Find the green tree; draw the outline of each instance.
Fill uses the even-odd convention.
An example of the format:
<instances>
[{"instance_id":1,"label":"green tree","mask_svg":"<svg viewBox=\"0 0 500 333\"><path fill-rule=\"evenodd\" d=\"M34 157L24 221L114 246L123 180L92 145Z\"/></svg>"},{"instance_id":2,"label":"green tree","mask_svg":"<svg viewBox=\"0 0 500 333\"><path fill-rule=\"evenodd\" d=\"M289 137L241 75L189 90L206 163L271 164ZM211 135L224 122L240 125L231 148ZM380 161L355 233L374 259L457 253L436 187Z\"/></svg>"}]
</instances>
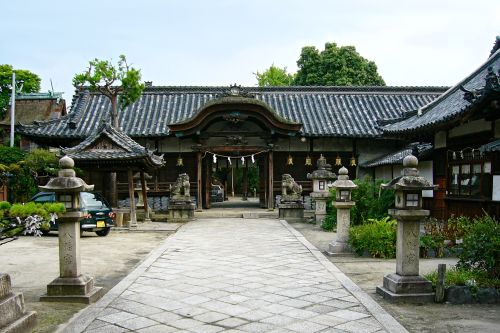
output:
<instances>
[{"instance_id":1,"label":"green tree","mask_svg":"<svg viewBox=\"0 0 500 333\"><path fill-rule=\"evenodd\" d=\"M11 92L12 78L12 73L15 72L16 74L16 81L24 81L22 92L27 93L39 92L41 80L38 75L31 72L27 70L14 70L12 66L7 64L0 64L0 119L4 118L7 108L10 103Z\"/></svg>"},{"instance_id":2,"label":"green tree","mask_svg":"<svg viewBox=\"0 0 500 333\"><path fill-rule=\"evenodd\" d=\"M118 117L118 96L119 102L121 108L125 108L139 99L145 86L140 82L141 78L140 70L134 68L129 66L124 55L120 55L118 63L115 67L110 61L95 59L89 62L89 67L86 72L75 75L73 79L73 85L78 88L87 84L92 91L98 91L110 99L112 107L112 120L114 128L119 128Z\"/></svg>"},{"instance_id":3,"label":"green tree","mask_svg":"<svg viewBox=\"0 0 500 333\"><path fill-rule=\"evenodd\" d=\"M377 71L377 67L375 63L364 58L357 52L354 46L346 46L338 47L336 43L326 43L324 50L320 52L315 47L307 46L303 48L297 64L299 69L295 77L294 85L316 85L323 86L327 85L346 86L360 86L364 85L379 86L385 85L384 81Z\"/></svg>"},{"instance_id":4,"label":"green tree","mask_svg":"<svg viewBox=\"0 0 500 333\"><path fill-rule=\"evenodd\" d=\"M294 78L294 74L288 73L286 67L282 68L276 67L273 63L268 69L261 73L257 71L254 75L256 76L258 82L258 86L262 87L273 86L289 86L293 84Z\"/></svg>"}]
</instances>

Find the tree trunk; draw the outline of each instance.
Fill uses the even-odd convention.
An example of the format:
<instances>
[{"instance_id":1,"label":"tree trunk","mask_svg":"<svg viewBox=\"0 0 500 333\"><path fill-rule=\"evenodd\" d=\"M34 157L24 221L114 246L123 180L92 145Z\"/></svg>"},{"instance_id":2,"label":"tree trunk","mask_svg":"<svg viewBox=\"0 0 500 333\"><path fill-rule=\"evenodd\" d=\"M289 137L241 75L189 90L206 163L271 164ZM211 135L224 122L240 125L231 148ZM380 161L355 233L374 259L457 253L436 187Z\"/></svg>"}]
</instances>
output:
<instances>
[{"instance_id":1,"label":"tree trunk","mask_svg":"<svg viewBox=\"0 0 500 333\"><path fill-rule=\"evenodd\" d=\"M110 99L111 101L112 110L111 115L113 127L116 129L119 129L118 114L117 95L113 95Z\"/></svg>"},{"instance_id":2,"label":"tree trunk","mask_svg":"<svg viewBox=\"0 0 500 333\"><path fill-rule=\"evenodd\" d=\"M116 172L111 172L110 175L110 191L111 203L113 207L117 207L118 196L117 195L117 176ZM113 126L115 129L119 130L118 116L117 103L117 95L113 95L110 99L111 100L112 110L111 116L112 120Z\"/></svg>"}]
</instances>

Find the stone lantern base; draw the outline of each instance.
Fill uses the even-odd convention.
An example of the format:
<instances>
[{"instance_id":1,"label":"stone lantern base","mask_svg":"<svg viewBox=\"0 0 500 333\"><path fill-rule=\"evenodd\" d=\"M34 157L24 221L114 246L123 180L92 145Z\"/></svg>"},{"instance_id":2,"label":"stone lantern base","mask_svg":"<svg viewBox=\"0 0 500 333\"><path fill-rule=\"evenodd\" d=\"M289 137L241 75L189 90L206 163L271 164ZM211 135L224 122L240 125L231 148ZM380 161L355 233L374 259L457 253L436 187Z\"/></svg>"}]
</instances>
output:
<instances>
[{"instance_id":1,"label":"stone lantern base","mask_svg":"<svg viewBox=\"0 0 500 333\"><path fill-rule=\"evenodd\" d=\"M420 221L425 217L429 215L429 211L420 209L410 210L391 209L388 214L397 219L396 267L396 272L385 276L383 280L383 286L376 289L377 293L381 295L386 299L392 302L425 303L434 301L434 295L431 282L419 275L419 241Z\"/></svg>"},{"instance_id":2,"label":"stone lantern base","mask_svg":"<svg viewBox=\"0 0 500 333\"><path fill-rule=\"evenodd\" d=\"M190 221L194 219L195 204L191 202L185 201L170 201L167 214L167 220L170 222L186 222Z\"/></svg>"},{"instance_id":3,"label":"stone lantern base","mask_svg":"<svg viewBox=\"0 0 500 333\"><path fill-rule=\"evenodd\" d=\"M93 277L85 275L81 275L78 277L60 277L55 279L47 285L47 294L40 297L40 301L59 302L82 303L88 304L93 303L99 299L104 295L104 291L102 287L95 287Z\"/></svg>"},{"instance_id":4,"label":"stone lantern base","mask_svg":"<svg viewBox=\"0 0 500 333\"><path fill-rule=\"evenodd\" d=\"M16 293L12 292L10 276L6 274L0 274L0 332L4 333L19 332L27 332L32 330L36 324L37 316L35 311L27 312L25 309L23 293Z\"/></svg>"},{"instance_id":5,"label":"stone lantern base","mask_svg":"<svg viewBox=\"0 0 500 333\"><path fill-rule=\"evenodd\" d=\"M304 220L304 204L300 201L296 201L298 202L281 202L278 207L279 207L279 218L282 219L286 220L288 222L299 222Z\"/></svg>"},{"instance_id":6,"label":"stone lantern base","mask_svg":"<svg viewBox=\"0 0 500 333\"><path fill-rule=\"evenodd\" d=\"M434 301L435 294L432 289L432 283L423 277L418 275L414 276L402 276L396 273L392 273L385 276L383 280L383 286L376 287L376 292L385 299L391 302L420 303L428 303Z\"/></svg>"}]
</instances>

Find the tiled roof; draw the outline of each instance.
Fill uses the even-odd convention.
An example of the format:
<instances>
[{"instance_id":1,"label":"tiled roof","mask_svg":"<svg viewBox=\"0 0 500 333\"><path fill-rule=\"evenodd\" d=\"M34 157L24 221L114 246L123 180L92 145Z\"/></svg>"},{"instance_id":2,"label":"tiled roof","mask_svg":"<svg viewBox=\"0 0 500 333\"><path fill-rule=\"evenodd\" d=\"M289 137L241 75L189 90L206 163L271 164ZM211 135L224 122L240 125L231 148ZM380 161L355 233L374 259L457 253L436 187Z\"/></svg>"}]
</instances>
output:
<instances>
[{"instance_id":1,"label":"tiled roof","mask_svg":"<svg viewBox=\"0 0 500 333\"><path fill-rule=\"evenodd\" d=\"M499 139L492 142L490 142L479 147L480 152L483 153L491 152L496 151L500 151L500 139Z\"/></svg>"},{"instance_id":2,"label":"tiled roof","mask_svg":"<svg viewBox=\"0 0 500 333\"><path fill-rule=\"evenodd\" d=\"M120 130L117 130L110 125L110 121L106 122L103 121L97 129L86 139L76 146L69 148L63 148L62 152L77 161L82 161L100 163L108 163L112 162L121 163L127 160L142 161L143 166L156 167L161 167L164 163L163 156L154 155L152 152L140 145ZM110 143L104 146L99 143L105 140Z\"/></svg>"},{"instance_id":3,"label":"tiled roof","mask_svg":"<svg viewBox=\"0 0 500 333\"><path fill-rule=\"evenodd\" d=\"M280 116L291 121L303 124L301 132L306 136L369 137L379 137L382 133L376 122L382 118L396 118L401 116L403 112L416 109L431 102L444 92L447 88L437 87L268 87L264 88L254 87L241 88L251 94L257 99L266 103ZM169 132L168 125L186 120L191 117L209 101L213 100L229 89L226 87L146 87L140 99L129 107L119 111L119 119L123 132L132 137L154 137L167 136ZM109 99L99 93L79 92L73 99L72 111L69 116L57 120L40 123L30 126L19 126L19 132L32 137L75 138L86 138L99 123L103 114L109 113L111 107Z\"/></svg>"},{"instance_id":4,"label":"tiled roof","mask_svg":"<svg viewBox=\"0 0 500 333\"><path fill-rule=\"evenodd\" d=\"M485 63L470 75L429 104L418 110L416 109L412 112L408 112L404 117L381 122L383 132L387 134L394 134L416 132L420 130L427 129L440 125L448 121L459 117L468 111L473 104L464 97L466 93L462 89L469 91L481 90L485 85L490 66L497 73L500 69L500 50L497 50Z\"/></svg>"},{"instance_id":5,"label":"tiled roof","mask_svg":"<svg viewBox=\"0 0 500 333\"><path fill-rule=\"evenodd\" d=\"M403 159L407 156L411 154L415 155L419 160L423 160L430 156L433 150L432 144L428 143L413 143L400 150L366 162L361 164L360 166L366 168L370 168L385 165L393 165L402 164Z\"/></svg>"}]
</instances>

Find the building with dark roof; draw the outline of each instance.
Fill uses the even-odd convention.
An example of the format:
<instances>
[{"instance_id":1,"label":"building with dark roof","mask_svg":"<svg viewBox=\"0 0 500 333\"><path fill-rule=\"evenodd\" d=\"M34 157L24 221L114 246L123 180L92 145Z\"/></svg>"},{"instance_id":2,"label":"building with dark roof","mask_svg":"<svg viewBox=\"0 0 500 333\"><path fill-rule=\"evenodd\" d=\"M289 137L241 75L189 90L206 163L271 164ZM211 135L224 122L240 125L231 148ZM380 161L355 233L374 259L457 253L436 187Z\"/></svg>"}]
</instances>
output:
<instances>
[{"instance_id":1,"label":"building with dark roof","mask_svg":"<svg viewBox=\"0 0 500 333\"><path fill-rule=\"evenodd\" d=\"M22 124L31 124L37 121L44 121L53 119L57 119L67 114L66 105L65 101L62 97L62 93L54 92L48 92L46 93L25 93L16 95L15 113L15 117L14 121L15 125ZM0 122L0 128L2 128L4 136L8 138L10 131L11 115L9 106L4 118Z\"/></svg>"},{"instance_id":2,"label":"building with dark roof","mask_svg":"<svg viewBox=\"0 0 500 333\"><path fill-rule=\"evenodd\" d=\"M452 214L481 214L483 209L494 215L499 216L500 186L499 140L500 136L499 109L500 43L498 39L486 62L452 88L436 87L265 87L156 87L148 85L139 100L119 112L119 132L147 151L162 154L166 165L154 171L151 191L160 195L168 193L168 189L180 173L188 173L199 209L211 207L210 193L213 183L220 183L230 192L250 192L252 186L259 195L261 207L273 208L276 194L280 192L281 174L290 174L303 188L306 195L312 190L306 176L322 153L337 172L341 166L346 166L352 179L368 173L377 178L394 178L399 171L401 160L409 153L418 154L421 173L440 186L436 192L424 193L426 207L436 216L445 218ZM67 148L67 152L93 134L102 122L106 122L111 111L111 102L103 94L81 90L75 93L70 114L60 118L19 126L18 130L27 138L41 145ZM105 177L95 177L98 166L87 172L97 187L106 190ZM259 178L258 184L249 185L246 180L250 167Z\"/></svg>"},{"instance_id":3,"label":"building with dark roof","mask_svg":"<svg viewBox=\"0 0 500 333\"><path fill-rule=\"evenodd\" d=\"M146 87L139 100L119 112L120 130L143 146L164 155L166 166L155 173L153 191L164 192L168 184L173 183L180 172L187 172L192 180L195 191L206 207L210 207L209 193L211 173L217 173L219 178L224 176L222 170L242 167L242 156L246 163L255 159L255 167L259 166L259 192L262 207L273 205L275 192L279 191L281 175L285 173L291 174L307 190L311 188L305 175L314 167L305 164L308 157L314 161L322 154L331 162L339 160L333 171L343 165L349 168L352 178L364 172L355 165L402 147L403 143L396 139L384 139L379 123L381 119L401 117L412 110L423 107L441 95L447 89L440 87L270 87L266 88L233 86L229 87ZM111 109L110 101L100 93L78 90L73 100L72 110L68 115L61 118L18 127L19 132L41 145L68 147L78 144L93 133L104 117L108 117ZM182 166L177 166L179 157L183 160ZM287 163L290 155L294 164ZM225 176L226 187L230 187Z\"/></svg>"},{"instance_id":4,"label":"building with dark roof","mask_svg":"<svg viewBox=\"0 0 500 333\"><path fill-rule=\"evenodd\" d=\"M500 140L500 37L498 37L489 58L476 70L432 102L420 108L405 113L399 118L387 119L380 122L382 132L386 138L399 137L408 140L420 140L433 143L434 149L432 155L434 183L440 185L433 200L428 202L428 208L432 209L434 216L446 218L452 214L474 216L486 213L500 217Z\"/></svg>"}]
</instances>

